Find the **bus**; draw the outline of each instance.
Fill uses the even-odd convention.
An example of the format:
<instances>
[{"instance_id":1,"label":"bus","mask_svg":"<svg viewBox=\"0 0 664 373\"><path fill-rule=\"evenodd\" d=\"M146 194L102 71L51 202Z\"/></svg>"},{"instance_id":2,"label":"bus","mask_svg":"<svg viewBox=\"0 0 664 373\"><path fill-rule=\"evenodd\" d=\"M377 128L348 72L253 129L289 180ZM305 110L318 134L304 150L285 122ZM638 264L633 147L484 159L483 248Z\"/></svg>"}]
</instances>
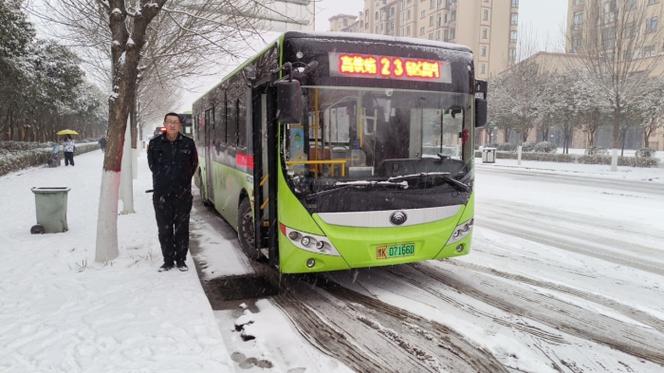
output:
<instances>
[{"instance_id":1,"label":"bus","mask_svg":"<svg viewBox=\"0 0 664 373\"><path fill-rule=\"evenodd\" d=\"M283 273L308 273L383 266L448 258L469 253L474 219L474 130L487 122L486 82L474 80L473 52L465 46L424 40L375 35L288 32L243 64L193 104L194 137L201 163L195 179L203 201L212 206L236 229L242 250L252 259L266 261Z\"/></svg>"}]
</instances>

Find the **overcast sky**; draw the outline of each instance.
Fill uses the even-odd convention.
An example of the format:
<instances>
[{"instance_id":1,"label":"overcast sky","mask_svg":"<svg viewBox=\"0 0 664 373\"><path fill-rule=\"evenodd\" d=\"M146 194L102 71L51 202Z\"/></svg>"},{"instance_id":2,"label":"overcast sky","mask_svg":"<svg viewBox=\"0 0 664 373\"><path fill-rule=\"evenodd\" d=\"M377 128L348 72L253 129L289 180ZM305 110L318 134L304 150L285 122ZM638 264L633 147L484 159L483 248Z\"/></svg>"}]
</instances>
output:
<instances>
[{"instance_id":1,"label":"overcast sky","mask_svg":"<svg viewBox=\"0 0 664 373\"><path fill-rule=\"evenodd\" d=\"M520 29L526 33L533 36L538 40L539 50L563 50L562 45L564 25L568 0L520 0L519 16L520 18ZM340 13L356 15L363 9L364 0L318 0L316 19L316 30L321 31L325 31L329 30L329 23L328 19L332 16Z\"/></svg>"}]
</instances>

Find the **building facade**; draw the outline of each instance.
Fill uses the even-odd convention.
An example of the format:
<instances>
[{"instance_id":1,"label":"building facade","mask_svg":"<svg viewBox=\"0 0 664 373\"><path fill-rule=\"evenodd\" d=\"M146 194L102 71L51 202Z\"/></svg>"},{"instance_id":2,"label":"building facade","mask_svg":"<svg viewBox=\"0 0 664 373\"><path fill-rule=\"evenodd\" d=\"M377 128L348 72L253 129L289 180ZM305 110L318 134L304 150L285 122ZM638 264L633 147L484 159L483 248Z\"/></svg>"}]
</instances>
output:
<instances>
[{"instance_id":1,"label":"building facade","mask_svg":"<svg viewBox=\"0 0 664 373\"><path fill-rule=\"evenodd\" d=\"M329 19L330 25L330 31L335 32L364 32L364 25L362 13L359 14L361 15L357 16L343 14L335 15Z\"/></svg>"},{"instance_id":2,"label":"building facade","mask_svg":"<svg viewBox=\"0 0 664 373\"><path fill-rule=\"evenodd\" d=\"M487 79L503 71L515 61L518 32L518 14L519 4L517 0L364 0L364 8L357 22L351 32L359 31L369 33L436 40L466 45L474 51L475 57L476 74L479 79ZM338 28L334 31L343 31Z\"/></svg>"},{"instance_id":3,"label":"building facade","mask_svg":"<svg viewBox=\"0 0 664 373\"><path fill-rule=\"evenodd\" d=\"M587 47L589 39L596 41L598 45L606 48L616 43L616 38L623 34L627 38L632 38L633 34L637 36L638 49L633 56L646 58L664 53L664 43L661 39L662 35L662 16L664 16L664 1L660 0L568 0L567 22L566 53L582 53L584 48ZM624 33L619 32L624 29Z\"/></svg>"}]
</instances>

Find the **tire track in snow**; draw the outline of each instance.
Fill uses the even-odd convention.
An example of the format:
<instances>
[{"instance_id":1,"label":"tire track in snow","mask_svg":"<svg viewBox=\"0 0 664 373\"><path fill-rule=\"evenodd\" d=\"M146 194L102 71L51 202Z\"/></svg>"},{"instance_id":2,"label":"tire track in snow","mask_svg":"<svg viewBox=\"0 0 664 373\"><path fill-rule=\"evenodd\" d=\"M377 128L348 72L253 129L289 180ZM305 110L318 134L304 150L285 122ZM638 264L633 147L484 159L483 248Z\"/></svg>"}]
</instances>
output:
<instances>
[{"instance_id":1,"label":"tire track in snow","mask_svg":"<svg viewBox=\"0 0 664 373\"><path fill-rule=\"evenodd\" d=\"M276 303L283 309L303 336L322 351L338 359L351 368L364 372L439 372L450 371L507 372L501 363L489 352L472 344L461 335L443 325L427 320L401 309L326 281L322 281L316 288L300 283L289 284L288 289L275 298Z\"/></svg>"},{"instance_id":2,"label":"tire track in snow","mask_svg":"<svg viewBox=\"0 0 664 373\"><path fill-rule=\"evenodd\" d=\"M578 289L555 283L535 279L520 275L504 272L491 268L480 266L475 264L458 261L450 261L448 264L470 270L480 272L518 282L575 296L580 298L606 307L614 310L623 315L636 321L649 326L664 334L664 320L658 318L648 313L604 296L583 291Z\"/></svg>"},{"instance_id":3,"label":"tire track in snow","mask_svg":"<svg viewBox=\"0 0 664 373\"><path fill-rule=\"evenodd\" d=\"M505 281L493 279L477 271L475 276L462 276L452 271L425 264L418 264L410 267L435 280L440 282L476 299L509 313L534 320L571 335L605 345L623 352L664 366L664 336L655 330L617 320L584 308L578 305L544 295L532 290L510 284Z\"/></svg>"},{"instance_id":4,"label":"tire track in snow","mask_svg":"<svg viewBox=\"0 0 664 373\"><path fill-rule=\"evenodd\" d=\"M527 322L524 320L515 321L506 319L478 309L469 304L457 301L442 291L440 283L435 283L433 287L430 281L426 281L430 277L423 276L419 276L407 270L406 266L395 268L390 268L386 270L392 275L399 278L405 282L415 286L461 310L466 313L490 320L497 324L520 331L537 339L542 340L550 344L559 345L568 343L561 334L551 333ZM456 290L450 287L445 287L452 291Z\"/></svg>"},{"instance_id":5,"label":"tire track in snow","mask_svg":"<svg viewBox=\"0 0 664 373\"><path fill-rule=\"evenodd\" d=\"M558 234L547 233L546 228L529 228L517 223L503 222L482 220L478 221L478 225L499 232L514 236L521 237L530 241L537 242L548 246L592 257L616 264L634 268L659 275L664 276L664 269L661 264L647 262L634 257L625 256L615 252L607 252L605 246L588 243L581 246L577 240L572 239L568 239Z\"/></svg>"},{"instance_id":6,"label":"tire track in snow","mask_svg":"<svg viewBox=\"0 0 664 373\"><path fill-rule=\"evenodd\" d=\"M570 229L569 224L566 228L564 224L569 222L565 219L550 218L544 219L533 212L529 213L522 211L515 212L510 209L497 208L487 205L482 210L477 220L479 225L488 227L495 222L514 224L519 227L539 232L545 232L548 236L561 238L569 241L576 240L587 246L593 246L599 248L612 248L611 252L615 252L620 251L628 253L625 257L637 259L641 256L652 258L658 258L664 254L664 250L654 248L615 238L610 238L604 235L594 233L598 227L585 223L586 229L582 229L577 222L575 229Z\"/></svg>"}]
</instances>

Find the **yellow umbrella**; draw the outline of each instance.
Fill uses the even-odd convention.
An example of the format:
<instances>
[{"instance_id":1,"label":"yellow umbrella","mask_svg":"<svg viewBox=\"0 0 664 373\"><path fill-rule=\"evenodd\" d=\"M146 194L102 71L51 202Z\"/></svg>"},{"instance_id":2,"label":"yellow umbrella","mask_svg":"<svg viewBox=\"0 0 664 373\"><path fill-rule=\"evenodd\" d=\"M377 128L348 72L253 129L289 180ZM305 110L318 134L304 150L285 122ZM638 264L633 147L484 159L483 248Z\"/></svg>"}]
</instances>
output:
<instances>
[{"instance_id":1,"label":"yellow umbrella","mask_svg":"<svg viewBox=\"0 0 664 373\"><path fill-rule=\"evenodd\" d=\"M65 129L57 132L57 135L79 135L79 133L77 131L69 129Z\"/></svg>"}]
</instances>

